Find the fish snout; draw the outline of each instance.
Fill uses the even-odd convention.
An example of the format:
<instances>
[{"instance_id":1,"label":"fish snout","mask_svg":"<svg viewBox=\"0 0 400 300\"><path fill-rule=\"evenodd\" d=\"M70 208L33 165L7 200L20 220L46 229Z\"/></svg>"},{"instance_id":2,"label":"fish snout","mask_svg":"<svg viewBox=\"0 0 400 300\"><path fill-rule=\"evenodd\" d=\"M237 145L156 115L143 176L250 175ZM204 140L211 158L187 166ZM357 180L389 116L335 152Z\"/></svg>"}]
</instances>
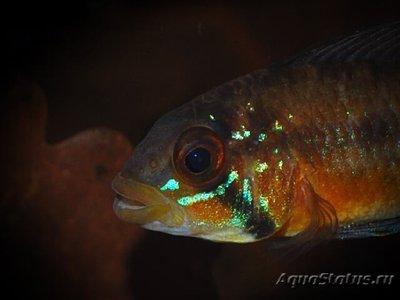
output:
<instances>
[{"instance_id":1,"label":"fish snout","mask_svg":"<svg viewBox=\"0 0 400 300\"><path fill-rule=\"evenodd\" d=\"M183 223L184 216L182 210L174 203L173 203L155 188L154 187L124 176L119 173L114 179L112 183L112 188L117 194L114 200L113 208L118 217L123 220L143 225L156 221L161 222L168 226L178 226Z\"/></svg>"}]
</instances>

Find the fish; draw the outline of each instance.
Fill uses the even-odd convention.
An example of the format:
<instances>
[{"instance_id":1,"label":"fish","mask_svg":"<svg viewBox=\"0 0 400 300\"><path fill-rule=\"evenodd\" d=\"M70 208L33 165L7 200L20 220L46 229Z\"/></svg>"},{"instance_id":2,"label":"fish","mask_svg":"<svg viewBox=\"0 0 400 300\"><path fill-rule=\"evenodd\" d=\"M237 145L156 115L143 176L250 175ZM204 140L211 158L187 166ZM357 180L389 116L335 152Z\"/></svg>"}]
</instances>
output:
<instances>
[{"instance_id":1,"label":"fish","mask_svg":"<svg viewBox=\"0 0 400 300\"><path fill-rule=\"evenodd\" d=\"M113 180L112 187L116 194L112 208L120 219L141 225L145 229L227 243L249 243L267 239L282 238L306 241L333 238L341 239L370 237L399 233L400 226L400 22L394 22L354 33L222 84L167 113L157 120L146 136L134 149L132 155L118 175Z\"/></svg>"}]
</instances>

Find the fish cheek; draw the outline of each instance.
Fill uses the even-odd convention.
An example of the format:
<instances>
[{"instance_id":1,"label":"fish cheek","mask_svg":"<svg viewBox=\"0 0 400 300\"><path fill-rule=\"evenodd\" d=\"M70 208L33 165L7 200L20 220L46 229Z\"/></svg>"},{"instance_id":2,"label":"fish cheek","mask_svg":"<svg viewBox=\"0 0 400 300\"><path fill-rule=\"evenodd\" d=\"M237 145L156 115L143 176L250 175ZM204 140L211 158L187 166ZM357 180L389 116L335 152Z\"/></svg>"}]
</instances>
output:
<instances>
[{"instance_id":1,"label":"fish cheek","mask_svg":"<svg viewBox=\"0 0 400 300\"><path fill-rule=\"evenodd\" d=\"M207 225L219 225L221 226L227 223L232 217L231 209L227 205L223 203L219 200L215 198L211 198L206 201L202 202L195 203L191 205L186 208L189 215L193 222Z\"/></svg>"}]
</instances>

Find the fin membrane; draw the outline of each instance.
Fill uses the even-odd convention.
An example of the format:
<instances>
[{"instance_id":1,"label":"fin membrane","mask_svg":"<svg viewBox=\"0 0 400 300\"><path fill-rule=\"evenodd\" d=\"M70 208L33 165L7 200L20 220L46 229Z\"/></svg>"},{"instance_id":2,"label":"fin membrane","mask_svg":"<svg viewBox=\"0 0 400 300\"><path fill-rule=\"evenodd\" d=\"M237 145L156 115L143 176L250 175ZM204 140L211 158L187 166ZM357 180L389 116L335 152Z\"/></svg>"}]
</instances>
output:
<instances>
[{"instance_id":1,"label":"fin membrane","mask_svg":"<svg viewBox=\"0 0 400 300\"><path fill-rule=\"evenodd\" d=\"M374 63L378 65L396 64L400 65L400 22L396 22L357 32L344 38L340 38L334 41L306 52L287 61L287 63L296 65L307 64L336 63L346 63L363 62Z\"/></svg>"},{"instance_id":2,"label":"fin membrane","mask_svg":"<svg viewBox=\"0 0 400 300\"><path fill-rule=\"evenodd\" d=\"M386 220L374 221L345 226L339 228L338 232L336 237L340 239L362 238L371 237L382 236L396 233L400 232L400 216L395 218L387 219Z\"/></svg>"}]
</instances>

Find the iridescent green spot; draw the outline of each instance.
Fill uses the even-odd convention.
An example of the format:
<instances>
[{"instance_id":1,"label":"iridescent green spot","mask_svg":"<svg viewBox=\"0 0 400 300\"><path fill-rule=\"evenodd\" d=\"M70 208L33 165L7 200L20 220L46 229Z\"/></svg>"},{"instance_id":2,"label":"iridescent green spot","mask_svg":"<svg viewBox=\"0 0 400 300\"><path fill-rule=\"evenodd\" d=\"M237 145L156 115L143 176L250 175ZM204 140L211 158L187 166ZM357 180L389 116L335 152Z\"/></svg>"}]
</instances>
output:
<instances>
[{"instance_id":1,"label":"iridescent green spot","mask_svg":"<svg viewBox=\"0 0 400 300\"><path fill-rule=\"evenodd\" d=\"M266 134L264 133L260 133L258 137L258 141L261 142L265 140L266 136Z\"/></svg>"},{"instance_id":2,"label":"iridescent green spot","mask_svg":"<svg viewBox=\"0 0 400 300\"><path fill-rule=\"evenodd\" d=\"M289 114L288 117L289 120L293 119L294 116L291 114Z\"/></svg>"},{"instance_id":3,"label":"iridescent green spot","mask_svg":"<svg viewBox=\"0 0 400 300\"><path fill-rule=\"evenodd\" d=\"M223 195L225 192L225 187L221 186L218 186L216 190L216 193L219 195Z\"/></svg>"},{"instance_id":4,"label":"iridescent green spot","mask_svg":"<svg viewBox=\"0 0 400 300\"><path fill-rule=\"evenodd\" d=\"M209 118L213 121L215 121L215 117L211 114L210 113Z\"/></svg>"},{"instance_id":5,"label":"iridescent green spot","mask_svg":"<svg viewBox=\"0 0 400 300\"><path fill-rule=\"evenodd\" d=\"M283 167L283 161L281 160L280 159L278 163L278 167L281 171Z\"/></svg>"},{"instance_id":6,"label":"iridescent green spot","mask_svg":"<svg viewBox=\"0 0 400 300\"><path fill-rule=\"evenodd\" d=\"M346 111L347 116L350 116L352 113L350 111Z\"/></svg>"},{"instance_id":7,"label":"iridescent green spot","mask_svg":"<svg viewBox=\"0 0 400 300\"><path fill-rule=\"evenodd\" d=\"M276 147L273 151L274 154L278 154L279 153L279 149L277 148Z\"/></svg>"},{"instance_id":8,"label":"iridescent green spot","mask_svg":"<svg viewBox=\"0 0 400 300\"><path fill-rule=\"evenodd\" d=\"M238 172L235 170L233 170L233 172L232 170L228 176L228 179L225 185L226 188L230 186L229 185L237 179L239 178Z\"/></svg>"},{"instance_id":9,"label":"iridescent green spot","mask_svg":"<svg viewBox=\"0 0 400 300\"><path fill-rule=\"evenodd\" d=\"M250 137L251 133L251 131L247 130L246 129L244 125L241 125L242 130L240 131L233 131L231 136L232 136L233 139L238 140L244 140L242 139L246 138Z\"/></svg>"},{"instance_id":10,"label":"iridescent green spot","mask_svg":"<svg viewBox=\"0 0 400 300\"><path fill-rule=\"evenodd\" d=\"M269 202L268 196L260 196L259 200L260 206L264 212L267 212L269 209L268 200Z\"/></svg>"},{"instance_id":11,"label":"iridescent green spot","mask_svg":"<svg viewBox=\"0 0 400 300\"><path fill-rule=\"evenodd\" d=\"M256 172L257 170L257 172L261 173L268 169L268 164L265 162L261 162L263 163L257 163L257 165L255 169Z\"/></svg>"},{"instance_id":12,"label":"iridescent green spot","mask_svg":"<svg viewBox=\"0 0 400 300\"><path fill-rule=\"evenodd\" d=\"M248 180L247 178L243 180L243 190L242 194L243 200L249 204L253 203L252 202L252 198L251 189L249 182L249 178Z\"/></svg>"},{"instance_id":13,"label":"iridescent green spot","mask_svg":"<svg viewBox=\"0 0 400 300\"><path fill-rule=\"evenodd\" d=\"M278 120L276 120L274 126L275 130L278 131L282 131L283 129L283 127Z\"/></svg>"},{"instance_id":14,"label":"iridescent green spot","mask_svg":"<svg viewBox=\"0 0 400 300\"><path fill-rule=\"evenodd\" d=\"M194 203L192 197L186 196L187 197L183 197L177 200L178 204L182 205L183 206L188 206Z\"/></svg>"},{"instance_id":15,"label":"iridescent green spot","mask_svg":"<svg viewBox=\"0 0 400 300\"><path fill-rule=\"evenodd\" d=\"M237 226L242 225L242 221L239 215L236 214L231 220L231 224Z\"/></svg>"},{"instance_id":16,"label":"iridescent green spot","mask_svg":"<svg viewBox=\"0 0 400 300\"><path fill-rule=\"evenodd\" d=\"M179 182L174 179L169 179L164 186L163 186L159 189L162 191L170 190L173 191L179 189Z\"/></svg>"},{"instance_id":17,"label":"iridescent green spot","mask_svg":"<svg viewBox=\"0 0 400 300\"><path fill-rule=\"evenodd\" d=\"M244 138L239 131L234 131L236 132L232 132L232 138L236 140L243 140Z\"/></svg>"}]
</instances>

